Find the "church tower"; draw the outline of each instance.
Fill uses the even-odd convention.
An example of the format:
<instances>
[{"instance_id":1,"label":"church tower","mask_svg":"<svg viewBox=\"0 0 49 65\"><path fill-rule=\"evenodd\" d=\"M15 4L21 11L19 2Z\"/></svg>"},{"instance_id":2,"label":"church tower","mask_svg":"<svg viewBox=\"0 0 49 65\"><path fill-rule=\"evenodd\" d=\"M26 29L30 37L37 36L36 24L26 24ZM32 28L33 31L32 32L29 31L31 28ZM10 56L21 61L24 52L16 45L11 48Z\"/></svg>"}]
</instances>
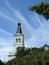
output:
<instances>
[{"instance_id":1,"label":"church tower","mask_svg":"<svg viewBox=\"0 0 49 65\"><path fill-rule=\"evenodd\" d=\"M10 54L8 56L10 61L12 59L16 57L15 56L16 49L18 45L24 47L24 36L22 32L21 25L21 23L18 23L17 27L17 31L15 35L14 36L15 40L14 44L13 48L14 46L14 51L8 53Z\"/></svg>"},{"instance_id":2,"label":"church tower","mask_svg":"<svg viewBox=\"0 0 49 65\"><path fill-rule=\"evenodd\" d=\"M15 39L14 46L21 45L23 48L24 46L24 36L22 32L21 25L21 23L18 23L17 27L17 31L15 35L14 34Z\"/></svg>"}]
</instances>

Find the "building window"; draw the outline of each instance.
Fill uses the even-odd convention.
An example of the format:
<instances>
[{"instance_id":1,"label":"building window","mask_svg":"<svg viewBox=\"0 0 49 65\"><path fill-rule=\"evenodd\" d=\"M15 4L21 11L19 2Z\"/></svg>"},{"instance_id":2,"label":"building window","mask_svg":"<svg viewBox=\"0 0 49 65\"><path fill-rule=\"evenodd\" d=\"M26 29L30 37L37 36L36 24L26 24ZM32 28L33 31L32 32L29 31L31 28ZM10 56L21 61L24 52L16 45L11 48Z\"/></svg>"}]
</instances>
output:
<instances>
[{"instance_id":1,"label":"building window","mask_svg":"<svg viewBox=\"0 0 49 65\"><path fill-rule=\"evenodd\" d=\"M18 39L16 39L17 44L18 43Z\"/></svg>"},{"instance_id":2,"label":"building window","mask_svg":"<svg viewBox=\"0 0 49 65\"><path fill-rule=\"evenodd\" d=\"M21 39L19 37L19 42L21 42Z\"/></svg>"}]
</instances>

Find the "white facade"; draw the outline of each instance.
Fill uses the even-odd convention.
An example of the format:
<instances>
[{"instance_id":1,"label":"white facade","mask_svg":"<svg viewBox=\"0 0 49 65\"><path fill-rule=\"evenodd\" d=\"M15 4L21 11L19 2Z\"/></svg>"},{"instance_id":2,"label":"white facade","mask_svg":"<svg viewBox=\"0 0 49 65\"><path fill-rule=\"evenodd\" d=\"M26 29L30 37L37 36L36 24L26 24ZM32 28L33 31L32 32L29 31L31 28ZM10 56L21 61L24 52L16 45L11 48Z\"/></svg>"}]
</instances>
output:
<instances>
[{"instance_id":1,"label":"white facade","mask_svg":"<svg viewBox=\"0 0 49 65\"><path fill-rule=\"evenodd\" d=\"M24 44L24 35L22 34L17 34L13 36L16 38L15 39L14 46L21 45L22 45L23 48Z\"/></svg>"}]
</instances>

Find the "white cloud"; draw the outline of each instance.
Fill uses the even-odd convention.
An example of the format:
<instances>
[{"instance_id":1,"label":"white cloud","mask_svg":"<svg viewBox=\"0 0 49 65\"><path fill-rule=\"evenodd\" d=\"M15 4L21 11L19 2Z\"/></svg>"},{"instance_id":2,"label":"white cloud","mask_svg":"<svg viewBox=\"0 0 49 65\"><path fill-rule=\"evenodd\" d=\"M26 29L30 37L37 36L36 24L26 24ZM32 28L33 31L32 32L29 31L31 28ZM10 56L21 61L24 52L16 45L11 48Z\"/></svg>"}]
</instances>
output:
<instances>
[{"instance_id":1,"label":"white cloud","mask_svg":"<svg viewBox=\"0 0 49 65\"><path fill-rule=\"evenodd\" d=\"M7 38L9 39L5 38L1 38L0 36L0 47L6 46L6 47L11 45L12 46L14 39L12 38Z\"/></svg>"},{"instance_id":2,"label":"white cloud","mask_svg":"<svg viewBox=\"0 0 49 65\"><path fill-rule=\"evenodd\" d=\"M10 21L16 24L15 20L11 18L7 15L1 11L0 12L0 17L4 17L6 19L10 20L9 23Z\"/></svg>"},{"instance_id":3,"label":"white cloud","mask_svg":"<svg viewBox=\"0 0 49 65\"><path fill-rule=\"evenodd\" d=\"M7 46L7 44L5 40L6 39L0 38L0 47L3 46Z\"/></svg>"},{"instance_id":4,"label":"white cloud","mask_svg":"<svg viewBox=\"0 0 49 65\"><path fill-rule=\"evenodd\" d=\"M49 43L49 23L44 24L46 23L43 24L45 25L41 26L33 32L32 37L25 41L26 42L25 45L29 47L40 47L47 43L48 45ZM46 22L46 21L45 20L45 22ZM48 22L48 21L47 20L47 22Z\"/></svg>"},{"instance_id":5,"label":"white cloud","mask_svg":"<svg viewBox=\"0 0 49 65\"><path fill-rule=\"evenodd\" d=\"M14 40L13 39L4 39L4 38L0 38L0 59L4 61L4 58L6 62L9 58L8 59L9 49L10 51L13 51L13 44L15 44L13 43ZM5 59L6 58L6 59Z\"/></svg>"},{"instance_id":6,"label":"white cloud","mask_svg":"<svg viewBox=\"0 0 49 65\"><path fill-rule=\"evenodd\" d=\"M43 21L42 23L40 19L39 20L39 15L35 13L33 14L36 21L38 23L42 26L43 25Z\"/></svg>"},{"instance_id":7,"label":"white cloud","mask_svg":"<svg viewBox=\"0 0 49 65\"><path fill-rule=\"evenodd\" d=\"M6 5L8 6L10 10L14 11L14 10L8 2L9 1L5 0Z\"/></svg>"},{"instance_id":8,"label":"white cloud","mask_svg":"<svg viewBox=\"0 0 49 65\"><path fill-rule=\"evenodd\" d=\"M19 11L13 9L10 4L9 4L7 0L5 0L6 5L7 5L12 12L13 12L14 16L16 16L20 21L26 28L30 33L33 32L32 26L31 25L24 17Z\"/></svg>"},{"instance_id":9,"label":"white cloud","mask_svg":"<svg viewBox=\"0 0 49 65\"><path fill-rule=\"evenodd\" d=\"M2 32L11 36L12 36L14 35L8 32L3 29L0 29L0 32Z\"/></svg>"},{"instance_id":10,"label":"white cloud","mask_svg":"<svg viewBox=\"0 0 49 65\"><path fill-rule=\"evenodd\" d=\"M10 47L3 47L5 48L1 48L0 51L0 58L2 61L6 60L4 61L8 61L9 57L8 58L9 50L13 49Z\"/></svg>"}]
</instances>

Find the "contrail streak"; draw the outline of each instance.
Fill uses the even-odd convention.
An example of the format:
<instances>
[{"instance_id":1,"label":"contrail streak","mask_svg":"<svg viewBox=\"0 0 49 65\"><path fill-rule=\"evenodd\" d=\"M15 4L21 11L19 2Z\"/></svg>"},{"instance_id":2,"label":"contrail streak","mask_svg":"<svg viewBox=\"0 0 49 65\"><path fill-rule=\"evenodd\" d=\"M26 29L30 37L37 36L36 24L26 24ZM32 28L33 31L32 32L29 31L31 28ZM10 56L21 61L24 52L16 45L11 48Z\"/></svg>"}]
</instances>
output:
<instances>
[{"instance_id":1,"label":"contrail streak","mask_svg":"<svg viewBox=\"0 0 49 65\"><path fill-rule=\"evenodd\" d=\"M0 29L0 33L1 32L5 33L11 36L12 36L14 35L2 29Z\"/></svg>"},{"instance_id":2,"label":"contrail streak","mask_svg":"<svg viewBox=\"0 0 49 65\"><path fill-rule=\"evenodd\" d=\"M1 11L0 12L0 17L4 17L6 19L11 20L8 22L13 21L11 22L16 23L15 20L14 20Z\"/></svg>"},{"instance_id":3,"label":"contrail streak","mask_svg":"<svg viewBox=\"0 0 49 65\"><path fill-rule=\"evenodd\" d=\"M26 21L26 20L19 11L14 10L8 2L9 1L5 0L5 2L6 4L13 13L15 17L16 16L19 20L20 18L20 22L24 24L29 31L32 32L33 32L33 30L31 24ZM24 22L22 22L22 21L23 21Z\"/></svg>"},{"instance_id":4,"label":"contrail streak","mask_svg":"<svg viewBox=\"0 0 49 65\"><path fill-rule=\"evenodd\" d=\"M43 24L40 20L37 14L34 13L34 16L38 23L42 26Z\"/></svg>"}]
</instances>

